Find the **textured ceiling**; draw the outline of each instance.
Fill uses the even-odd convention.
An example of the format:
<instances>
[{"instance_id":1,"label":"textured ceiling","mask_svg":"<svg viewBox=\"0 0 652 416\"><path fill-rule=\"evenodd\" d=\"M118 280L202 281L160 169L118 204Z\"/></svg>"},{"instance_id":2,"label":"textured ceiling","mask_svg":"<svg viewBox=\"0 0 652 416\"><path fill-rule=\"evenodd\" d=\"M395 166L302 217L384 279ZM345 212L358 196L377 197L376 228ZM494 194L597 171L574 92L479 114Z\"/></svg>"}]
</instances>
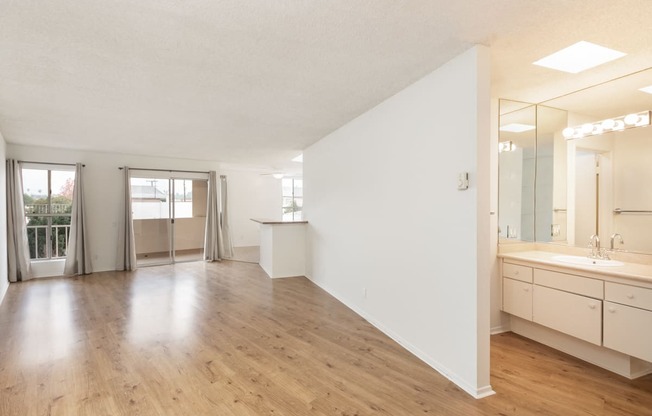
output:
<instances>
[{"instance_id":1,"label":"textured ceiling","mask_svg":"<svg viewBox=\"0 0 652 416\"><path fill-rule=\"evenodd\" d=\"M492 46L493 96L539 102L628 72L652 66L652 9L648 0L468 0L464 1L434 0L293 0L260 1L229 0L0 0L0 130L10 143L213 160L283 169L301 150L477 43ZM627 52L628 57L582 74L572 75L535 67L530 62L580 40L587 40Z\"/></svg>"}]
</instances>

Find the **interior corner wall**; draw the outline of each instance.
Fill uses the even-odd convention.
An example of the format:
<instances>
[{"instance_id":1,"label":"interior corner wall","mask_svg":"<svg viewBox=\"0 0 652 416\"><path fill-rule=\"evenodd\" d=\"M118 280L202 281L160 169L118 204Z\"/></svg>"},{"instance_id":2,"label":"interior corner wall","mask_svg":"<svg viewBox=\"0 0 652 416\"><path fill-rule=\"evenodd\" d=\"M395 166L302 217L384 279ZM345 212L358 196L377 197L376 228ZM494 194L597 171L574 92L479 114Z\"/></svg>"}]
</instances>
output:
<instances>
[{"instance_id":1,"label":"interior corner wall","mask_svg":"<svg viewBox=\"0 0 652 416\"><path fill-rule=\"evenodd\" d=\"M337 130L304 151L304 215L308 222L308 277L476 398L491 394L489 383L489 250L477 251L482 244L489 244L489 183L482 179L482 189L478 189L478 180L489 175L489 155L481 155L482 161L477 160L480 140L489 141L489 54L486 47L476 46ZM458 191L458 173L470 172L470 189Z\"/></svg>"},{"instance_id":2,"label":"interior corner wall","mask_svg":"<svg viewBox=\"0 0 652 416\"><path fill-rule=\"evenodd\" d=\"M7 235L6 212L6 163L4 163L6 156L6 143L0 131L0 163L0 192L0 205L2 213L0 223L0 302L1 304L9 285L8 278L7 251Z\"/></svg>"},{"instance_id":3,"label":"interior corner wall","mask_svg":"<svg viewBox=\"0 0 652 416\"><path fill-rule=\"evenodd\" d=\"M233 247L257 246L260 244L259 224L250 220L252 218L263 218L277 220L282 219L282 197L281 180L269 175L261 175L259 171L231 169L223 169L220 173L228 176L228 203Z\"/></svg>"}]
</instances>

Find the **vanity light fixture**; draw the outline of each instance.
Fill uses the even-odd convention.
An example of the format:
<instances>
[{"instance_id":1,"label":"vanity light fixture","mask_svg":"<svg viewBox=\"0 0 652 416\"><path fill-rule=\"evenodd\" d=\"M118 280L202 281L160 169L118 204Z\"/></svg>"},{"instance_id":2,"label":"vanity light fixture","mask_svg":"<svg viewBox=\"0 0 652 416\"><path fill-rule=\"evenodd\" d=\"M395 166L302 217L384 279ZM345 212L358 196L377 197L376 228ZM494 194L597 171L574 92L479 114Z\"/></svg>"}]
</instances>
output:
<instances>
[{"instance_id":1,"label":"vanity light fixture","mask_svg":"<svg viewBox=\"0 0 652 416\"><path fill-rule=\"evenodd\" d=\"M625 56L627 54L585 41L581 41L532 63L535 65L570 73L578 73Z\"/></svg>"},{"instance_id":2,"label":"vanity light fixture","mask_svg":"<svg viewBox=\"0 0 652 416\"><path fill-rule=\"evenodd\" d=\"M650 94L652 94L652 85L645 87L638 89L641 91Z\"/></svg>"},{"instance_id":3,"label":"vanity light fixture","mask_svg":"<svg viewBox=\"0 0 652 416\"><path fill-rule=\"evenodd\" d=\"M570 127L565 128L562 132L563 137L568 140L574 139L578 139L589 136L598 135L608 132L621 131L631 128L650 126L651 113L649 110L636 113L632 113L627 115L604 120L592 123L586 123L580 126Z\"/></svg>"},{"instance_id":4,"label":"vanity light fixture","mask_svg":"<svg viewBox=\"0 0 652 416\"><path fill-rule=\"evenodd\" d=\"M527 131L534 130L536 126L532 125L517 123L512 123L500 127L499 131L504 131L516 133L519 133Z\"/></svg>"},{"instance_id":5,"label":"vanity light fixture","mask_svg":"<svg viewBox=\"0 0 652 416\"><path fill-rule=\"evenodd\" d=\"M498 149L499 153L506 152L515 151L516 147L512 141L506 141L504 142L500 142L498 145Z\"/></svg>"}]
</instances>

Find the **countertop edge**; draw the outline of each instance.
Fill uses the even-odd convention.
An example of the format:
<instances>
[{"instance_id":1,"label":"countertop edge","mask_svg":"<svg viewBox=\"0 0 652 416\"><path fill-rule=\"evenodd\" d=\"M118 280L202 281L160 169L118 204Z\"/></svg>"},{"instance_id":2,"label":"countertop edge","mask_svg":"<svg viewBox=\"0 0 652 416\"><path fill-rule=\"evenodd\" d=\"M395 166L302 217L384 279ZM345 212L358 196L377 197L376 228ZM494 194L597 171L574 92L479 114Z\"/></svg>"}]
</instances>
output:
<instances>
[{"instance_id":1,"label":"countertop edge","mask_svg":"<svg viewBox=\"0 0 652 416\"><path fill-rule=\"evenodd\" d=\"M611 277L626 279L634 281L638 281L649 284L652 283L652 266L633 263L627 263L622 267L627 267L630 271L620 270L614 270L613 267L607 268L603 266L586 266L563 263L548 258L543 258L532 255L528 255L528 253L537 253L540 257L541 253L548 253L550 257L560 255L560 253L547 252L542 251L521 252L499 253L497 257L505 259L509 259L540 264L559 268L596 274ZM632 271L631 268L649 269L644 273L637 271Z\"/></svg>"},{"instance_id":2,"label":"countertop edge","mask_svg":"<svg viewBox=\"0 0 652 416\"><path fill-rule=\"evenodd\" d=\"M292 224L307 224L308 222L307 220L289 221L276 220L264 219L254 218L250 218L250 220L261 224L281 225Z\"/></svg>"}]
</instances>

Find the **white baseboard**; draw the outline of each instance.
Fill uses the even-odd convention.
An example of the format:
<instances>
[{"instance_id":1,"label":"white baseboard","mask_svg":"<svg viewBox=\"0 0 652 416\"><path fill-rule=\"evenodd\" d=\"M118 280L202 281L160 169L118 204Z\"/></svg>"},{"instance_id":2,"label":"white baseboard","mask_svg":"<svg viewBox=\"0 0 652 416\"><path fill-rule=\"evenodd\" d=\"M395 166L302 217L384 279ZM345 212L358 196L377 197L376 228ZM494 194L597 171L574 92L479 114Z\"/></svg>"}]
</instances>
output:
<instances>
[{"instance_id":1,"label":"white baseboard","mask_svg":"<svg viewBox=\"0 0 652 416\"><path fill-rule=\"evenodd\" d=\"M493 395L495 393L490 385L477 388L473 386L443 365L390 329L363 310L359 308L335 291L308 277L314 283L353 311L418 358L455 384L474 398L479 399Z\"/></svg>"},{"instance_id":2,"label":"white baseboard","mask_svg":"<svg viewBox=\"0 0 652 416\"><path fill-rule=\"evenodd\" d=\"M507 332L509 332L512 330L508 327L503 325L499 326L493 327L490 329L490 335L495 335Z\"/></svg>"}]
</instances>

